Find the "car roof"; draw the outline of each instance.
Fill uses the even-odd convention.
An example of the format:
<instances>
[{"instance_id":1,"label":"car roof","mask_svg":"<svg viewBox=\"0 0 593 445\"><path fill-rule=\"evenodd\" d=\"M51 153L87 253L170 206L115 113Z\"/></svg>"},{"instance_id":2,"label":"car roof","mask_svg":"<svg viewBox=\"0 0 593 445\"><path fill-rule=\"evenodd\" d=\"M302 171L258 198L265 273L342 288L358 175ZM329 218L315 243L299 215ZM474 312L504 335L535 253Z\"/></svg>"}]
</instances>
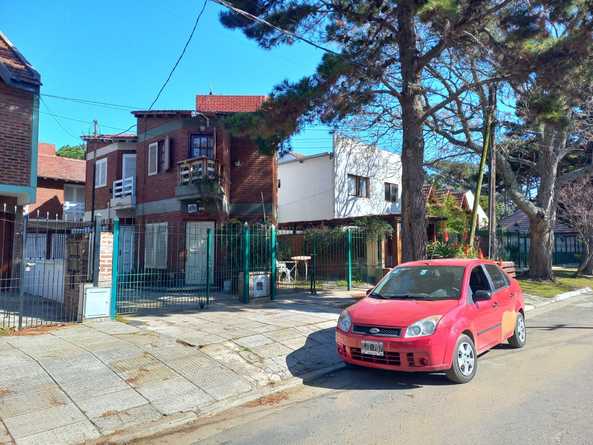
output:
<instances>
[{"instance_id":1,"label":"car roof","mask_svg":"<svg viewBox=\"0 0 593 445\"><path fill-rule=\"evenodd\" d=\"M450 258L446 259L440 259L426 260L414 261L401 264L400 266L422 266L426 267L435 266L451 266L466 267L475 265L480 264L496 264L494 261L474 258Z\"/></svg>"}]
</instances>

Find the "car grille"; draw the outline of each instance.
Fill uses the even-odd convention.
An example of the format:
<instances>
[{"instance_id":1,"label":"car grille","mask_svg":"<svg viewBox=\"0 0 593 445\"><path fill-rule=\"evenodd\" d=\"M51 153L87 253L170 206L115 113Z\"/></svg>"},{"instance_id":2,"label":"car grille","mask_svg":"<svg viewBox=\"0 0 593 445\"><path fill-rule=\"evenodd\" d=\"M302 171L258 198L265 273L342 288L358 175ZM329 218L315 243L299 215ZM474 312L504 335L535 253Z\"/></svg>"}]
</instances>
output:
<instances>
[{"instance_id":1,"label":"car grille","mask_svg":"<svg viewBox=\"0 0 593 445\"><path fill-rule=\"evenodd\" d=\"M351 355L354 360L358 360L366 362L373 363L395 366L401 366L400 352L384 352L384 356L374 356L370 355L362 354L360 348L351 348Z\"/></svg>"},{"instance_id":2,"label":"car grille","mask_svg":"<svg viewBox=\"0 0 593 445\"><path fill-rule=\"evenodd\" d=\"M352 333L358 334L378 336L391 337L401 337L401 328L396 328L380 327L372 326L354 325L352 329ZM370 332L371 329L377 329L380 331L376 333Z\"/></svg>"}]
</instances>

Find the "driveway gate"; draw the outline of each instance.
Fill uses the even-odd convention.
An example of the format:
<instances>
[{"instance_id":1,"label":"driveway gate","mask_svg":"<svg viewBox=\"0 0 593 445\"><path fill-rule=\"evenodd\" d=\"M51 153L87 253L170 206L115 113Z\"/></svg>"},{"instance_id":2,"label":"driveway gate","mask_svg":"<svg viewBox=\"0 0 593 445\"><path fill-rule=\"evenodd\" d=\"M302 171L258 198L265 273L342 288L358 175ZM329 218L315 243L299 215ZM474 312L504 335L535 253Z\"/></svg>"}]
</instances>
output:
<instances>
[{"instance_id":1,"label":"driveway gate","mask_svg":"<svg viewBox=\"0 0 593 445\"><path fill-rule=\"evenodd\" d=\"M15 209L3 209L0 214L0 328L5 329L25 328L80 320L83 286L88 281L90 271L88 266L91 253L92 226L88 223L66 222L61 220L41 219L30 219Z\"/></svg>"}]
</instances>

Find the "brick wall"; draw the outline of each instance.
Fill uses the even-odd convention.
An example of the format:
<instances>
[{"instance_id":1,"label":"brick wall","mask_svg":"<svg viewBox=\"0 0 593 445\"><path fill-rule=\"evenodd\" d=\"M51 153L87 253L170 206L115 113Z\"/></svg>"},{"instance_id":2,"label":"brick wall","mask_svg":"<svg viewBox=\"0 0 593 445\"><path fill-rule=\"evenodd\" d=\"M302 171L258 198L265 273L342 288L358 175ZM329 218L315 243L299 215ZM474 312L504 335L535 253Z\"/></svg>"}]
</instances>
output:
<instances>
[{"instance_id":1,"label":"brick wall","mask_svg":"<svg viewBox=\"0 0 593 445\"><path fill-rule=\"evenodd\" d=\"M247 139L232 137L231 142L231 185L230 200L232 204L240 204L242 209L247 205L261 205L263 196L263 203L272 204L272 208L276 210L277 198L277 164L274 156L270 156L260 153L255 143ZM263 216L261 212L250 215L242 215L240 211L235 217L250 217L247 219L259 219ZM275 217L271 215L265 215L271 217L275 222Z\"/></svg>"},{"instance_id":2,"label":"brick wall","mask_svg":"<svg viewBox=\"0 0 593 445\"><path fill-rule=\"evenodd\" d=\"M30 171L32 144L32 134L33 94L9 87L0 79L0 183L18 185L30 185Z\"/></svg>"},{"instance_id":3,"label":"brick wall","mask_svg":"<svg viewBox=\"0 0 593 445\"><path fill-rule=\"evenodd\" d=\"M112 195L112 186L114 181L121 179L122 173L122 164L123 154L129 153L133 154L137 152L131 150L117 150L102 156L97 157L97 160L107 158L107 181L106 186L95 189L95 209L104 209L109 207L110 202ZM92 194L94 185L93 178L93 174L94 160L86 160L86 169L85 208L86 211L91 211L92 207ZM88 141L89 147L86 152L92 154L94 150L111 144L108 142L100 142Z\"/></svg>"},{"instance_id":4,"label":"brick wall","mask_svg":"<svg viewBox=\"0 0 593 445\"><path fill-rule=\"evenodd\" d=\"M61 219L63 214L64 192L64 181L60 180L44 178L38 178L38 184L36 196L36 203L29 205L28 210L32 217L37 217L37 211L41 217L45 217L49 212L49 218L52 219L56 218Z\"/></svg>"}]
</instances>

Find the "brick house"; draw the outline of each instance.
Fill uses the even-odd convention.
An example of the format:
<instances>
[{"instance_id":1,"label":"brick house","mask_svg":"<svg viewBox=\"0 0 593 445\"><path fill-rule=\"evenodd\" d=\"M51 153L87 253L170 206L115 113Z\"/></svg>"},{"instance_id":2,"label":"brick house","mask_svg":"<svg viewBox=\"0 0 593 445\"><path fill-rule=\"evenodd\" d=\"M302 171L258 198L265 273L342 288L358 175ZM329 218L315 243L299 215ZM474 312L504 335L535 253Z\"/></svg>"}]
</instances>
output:
<instances>
[{"instance_id":1,"label":"brick house","mask_svg":"<svg viewBox=\"0 0 593 445\"><path fill-rule=\"evenodd\" d=\"M27 61L5 35L0 32L0 255L0 284L10 277L15 238L14 233L15 219L20 214L23 206L35 201L37 178L37 147L39 112L40 75Z\"/></svg>"},{"instance_id":2,"label":"brick house","mask_svg":"<svg viewBox=\"0 0 593 445\"><path fill-rule=\"evenodd\" d=\"M194 261L185 256L187 252L196 251L194 244L201 244L207 229L229 221L276 222L277 194L277 156L260 154L256 144L248 139L231 135L223 125L224 116L239 112L255 112L265 100L265 96L225 96L208 95L196 97L196 110L153 110L132 112L137 119L137 135L104 135L85 137L87 144L87 177L85 218L112 219L117 216L123 221L122 232L127 240L126 230L142 227L146 235L136 239L129 249L139 251L135 260L124 258L123 262L131 268L138 257L148 268L169 269Z\"/></svg>"},{"instance_id":3,"label":"brick house","mask_svg":"<svg viewBox=\"0 0 593 445\"><path fill-rule=\"evenodd\" d=\"M84 214L85 169L87 163L83 160L73 159L57 156L54 144L40 143L38 148L37 197L36 202L27 206L27 212L33 218L46 218L70 221L82 221Z\"/></svg>"}]
</instances>

